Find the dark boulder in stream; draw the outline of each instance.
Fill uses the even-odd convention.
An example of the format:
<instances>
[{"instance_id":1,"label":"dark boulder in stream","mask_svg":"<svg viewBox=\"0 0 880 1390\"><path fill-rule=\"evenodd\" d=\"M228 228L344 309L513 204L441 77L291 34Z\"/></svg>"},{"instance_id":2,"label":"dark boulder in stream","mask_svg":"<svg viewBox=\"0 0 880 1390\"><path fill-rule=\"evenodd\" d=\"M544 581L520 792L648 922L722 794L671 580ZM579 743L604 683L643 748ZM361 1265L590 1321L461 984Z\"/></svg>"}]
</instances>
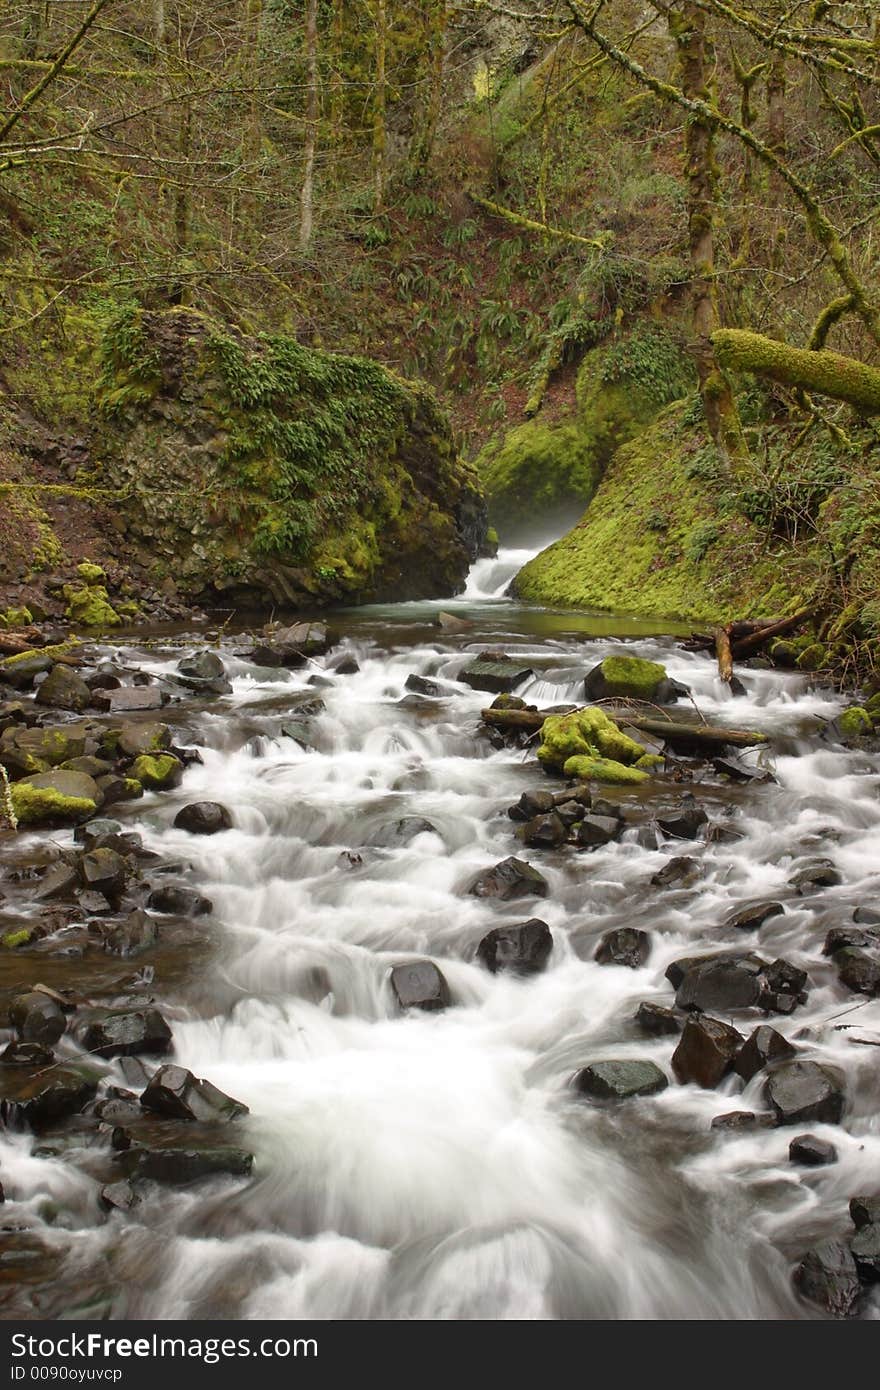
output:
<instances>
[{"instance_id":1,"label":"dark boulder in stream","mask_svg":"<svg viewBox=\"0 0 880 1390\"><path fill-rule=\"evenodd\" d=\"M218 802L204 801L187 804L176 814L173 825L192 834L205 835L212 835L232 827L232 817L227 808Z\"/></svg>"},{"instance_id":2,"label":"dark boulder in stream","mask_svg":"<svg viewBox=\"0 0 880 1390\"><path fill-rule=\"evenodd\" d=\"M539 871L526 862L514 857L509 857L477 876L471 883L468 893L479 898L493 898L502 901L508 901L528 896L546 897L549 891L549 883Z\"/></svg>"},{"instance_id":3,"label":"dark boulder in stream","mask_svg":"<svg viewBox=\"0 0 880 1390\"><path fill-rule=\"evenodd\" d=\"M818 1122L838 1125L842 1117L845 1103L842 1077L836 1070L811 1061L793 1061L782 1065L770 1075L765 1086L765 1097L781 1124Z\"/></svg>"},{"instance_id":4,"label":"dark boulder in stream","mask_svg":"<svg viewBox=\"0 0 880 1390\"><path fill-rule=\"evenodd\" d=\"M776 1030L768 1025L761 1025L753 1031L736 1056L734 1070L747 1082L768 1065L790 1059L795 1055L796 1049Z\"/></svg>"},{"instance_id":5,"label":"dark boulder in stream","mask_svg":"<svg viewBox=\"0 0 880 1390\"><path fill-rule=\"evenodd\" d=\"M681 1084L694 1083L706 1089L715 1087L733 1067L735 1057L743 1042L742 1036L734 1028L720 1020L694 1013L686 1020L679 1043L672 1057L672 1069Z\"/></svg>"},{"instance_id":6,"label":"dark boulder in stream","mask_svg":"<svg viewBox=\"0 0 880 1390\"><path fill-rule=\"evenodd\" d=\"M581 1069L574 1078L574 1086L580 1093L599 1100L620 1100L653 1095L665 1090L669 1083L666 1074L652 1062L633 1059L595 1062Z\"/></svg>"},{"instance_id":7,"label":"dark boulder in stream","mask_svg":"<svg viewBox=\"0 0 880 1390\"><path fill-rule=\"evenodd\" d=\"M477 949L477 957L491 973L507 972L524 975L534 974L544 969L552 950L552 936L548 925L540 919L534 918L515 925L494 929L481 940Z\"/></svg>"},{"instance_id":8,"label":"dark boulder in stream","mask_svg":"<svg viewBox=\"0 0 880 1390\"><path fill-rule=\"evenodd\" d=\"M452 1001L447 981L437 966L431 961L418 961L395 966L391 973L391 986L401 1009L417 1008L426 1011L437 1011L446 1008Z\"/></svg>"},{"instance_id":9,"label":"dark boulder in stream","mask_svg":"<svg viewBox=\"0 0 880 1390\"><path fill-rule=\"evenodd\" d=\"M162 1014L153 1007L110 1012L94 1017L83 1026L80 1037L85 1050L105 1058L123 1055L160 1054L168 1051L172 1041L172 1032Z\"/></svg>"},{"instance_id":10,"label":"dark boulder in stream","mask_svg":"<svg viewBox=\"0 0 880 1390\"><path fill-rule=\"evenodd\" d=\"M598 944L594 956L597 963L604 965L618 965L637 970L647 962L651 949L651 940L649 934L643 930L631 928L620 928L605 933Z\"/></svg>"},{"instance_id":11,"label":"dark boulder in stream","mask_svg":"<svg viewBox=\"0 0 880 1390\"><path fill-rule=\"evenodd\" d=\"M839 1240L827 1239L808 1252L799 1263L794 1274L794 1283L803 1296L835 1317L849 1317L857 1313L862 1293L855 1260L849 1248Z\"/></svg>"},{"instance_id":12,"label":"dark boulder in stream","mask_svg":"<svg viewBox=\"0 0 880 1390\"><path fill-rule=\"evenodd\" d=\"M169 1119L205 1122L228 1122L250 1113L246 1105L226 1095L208 1081L195 1077L191 1071L176 1065L164 1065L158 1069L140 1096L140 1103L143 1109Z\"/></svg>"},{"instance_id":13,"label":"dark boulder in stream","mask_svg":"<svg viewBox=\"0 0 880 1390\"><path fill-rule=\"evenodd\" d=\"M828 1141L809 1133L795 1136L789 1144L789 1157L792 1162L810 1167L825 1166L836 1163L838 1155L835 1146Z\"/></svg>"},{"instance_id":14,"label":"dark boulder in stream","mask_svg":"<svg viewBox=\"0 0 880 1390\"><path fill-rule=\"evenodd\" d=\"M10 1007L10 1020L22 1042L41 1044L51 1048L66 1032L67 1021L64 1012L55 1001L45 993L35 991L15 997Z\"/></svg>"}]
</instances>

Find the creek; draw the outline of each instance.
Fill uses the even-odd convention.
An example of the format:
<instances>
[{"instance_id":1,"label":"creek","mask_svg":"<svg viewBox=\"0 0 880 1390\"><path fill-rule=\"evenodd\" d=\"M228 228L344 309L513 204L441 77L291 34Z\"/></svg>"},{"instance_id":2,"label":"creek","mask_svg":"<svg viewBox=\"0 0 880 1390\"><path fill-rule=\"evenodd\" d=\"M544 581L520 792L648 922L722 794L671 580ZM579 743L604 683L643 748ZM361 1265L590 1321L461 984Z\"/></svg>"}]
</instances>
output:
<instances>
[{"instance_id":1,"label":"creek","mask_svg":"<svg viewBox=\"0 0 880 1390\"><path fill-rule=\"evenodd\" d=\"M152 990L174 1032L173 1060L250 1107L235 1135L256 1156L250 1179L223 1178L180 1189L150 1184L130 1213L103 1211L96 1177L108 1139L86 1128L57 1138L0 1130L3 1229L28 1233L52 1262L52 1281L4 1285L8 1316L281 1319L775 1319L822 1317L791 1285L795 1260L820 1237L846 1232L848 1198L877 1189L880 1172L880 1003L847 992L821 948L827 931L876 901L880 870L880 760L821 736L845 702L814 676L738 666L747 693L735 700L719 683L713 661L678 646L679 625L520 607L503 593L526 554L508 553L476 565L461 599L350 610L332 616L339 645L297 672L254 667L234 632L219 644L233 694L165 707L177 741L200 749L178 789L115 808L112 813L214 904L205 938L157 952ZM536 672L516 693L540 707L579 700L585 672L624 643L626 651L664 663L710 723L760 728L774 735L770 750L753 756L776 780L735 785L689 760L647 788L609 788L608 797L645 813L689 790L730 836L646 847L634 829L599 849L524 850L506 810L524 790L548 788L533 748L492 747L478 714L493 699L456 679L478 650L499 646ZM843 1069L848 1103L843 1124L801 1126L835 1143L837 1162L810 1169L789 1161L790 1127L730 1133L709 1128L715 1115L762 1106L763 1078L726 1077L715 1090L685 1084L616 1105L593 1104L571 1088L576 1070L599 1058L650 1059L668 1075L676 1037L646 1037L632 1023L640 1002L673 1003L665 968L678 957L724 947L784 958L809 972L809 999L791 1015L768 1020L808 1057ZM488 930L537 916L549 924L554 948L544 971L526 978L490 974L474 956ZM401 1013L388 982L394 964L429 958L442 968L453 1002L445 1011ZM513 854L532 862L549 880L548 897L503 903L468 895L475 875ZM162 678L206 636L190 630L112 649L123 663ZM592 958L601 935L623 925L649 931L652 952L640 969L601 965ZM234 826L214 836L193 836L171 824L181 805L205 799L227 806ZM49 985L89 989L90 956L45 954L26 966ZM747 936L725 924L738 907L772 897L785 908ZM832 859L841 883L801 895L789 880L815 858ZM682 853L700 861L691 886L654 886L652 876ZM319 697L305 748L280 731L297 703ZM442 683L440 698L414 694L404 686L411 673ZM434 625L441 608L473 624L451 635ZM765 1019L753 1008L728 1017L746 1035ZM119 1062L107 1062L109 1080L126 1085ZM73 833L54 831L54 843L69 847ZM876 1293L864 1315L880 1316Z\"/></svg>"}]
</instances>

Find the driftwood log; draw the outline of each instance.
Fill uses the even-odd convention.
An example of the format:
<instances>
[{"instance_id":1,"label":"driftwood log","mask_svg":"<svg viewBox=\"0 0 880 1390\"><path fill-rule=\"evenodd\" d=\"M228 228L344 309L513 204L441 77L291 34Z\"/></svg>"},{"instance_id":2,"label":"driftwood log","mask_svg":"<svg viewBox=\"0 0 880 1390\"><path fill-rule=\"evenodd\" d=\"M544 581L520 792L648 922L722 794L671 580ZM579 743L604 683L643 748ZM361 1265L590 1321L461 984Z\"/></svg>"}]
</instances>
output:
<instances>
[{"instance_id":1,"label":"driftwood log","mask_svg":"<svg viewBox=\"0 0 880 1390\"><path fill-rule=\"evenodd\" d=\"M715 643L718 662L719 674L722 681L729 684L733 677L733 660L731 648L731 640L729 631L723 627L718 627L715 633Z\"/></svg>"},{"instance_id":2,"label":"driftwood log","mask_svg":"<svg viewBox=\"0 0 880 1390\"><path fill-rule=\"evenodd\" d=\"M674 746L694 747L716 752L722 747L752 747L767 742L767 736L759 731L733 729L717 726L694 724L668 719L659 714L652 716L635 714L624 708L599 707L615 722L663 739ZM485 724L503 729L540 730L548 715L542 711L520 710L486 709L481 712Z\"/></svg>"}]
</instances>

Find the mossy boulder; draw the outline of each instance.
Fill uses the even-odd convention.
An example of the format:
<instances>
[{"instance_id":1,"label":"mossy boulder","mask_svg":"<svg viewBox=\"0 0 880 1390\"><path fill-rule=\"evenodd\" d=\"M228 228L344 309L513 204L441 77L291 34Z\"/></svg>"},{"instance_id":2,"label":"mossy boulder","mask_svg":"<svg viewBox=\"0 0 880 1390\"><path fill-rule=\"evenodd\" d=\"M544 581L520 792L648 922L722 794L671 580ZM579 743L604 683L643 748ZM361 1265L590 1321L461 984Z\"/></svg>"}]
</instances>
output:
<instances>
[{"instance_id":1,"label":"mossy boulder","mask_svg":"<svg viewBox=\"0 0 880 1390\"><path fill-rule=\"evenodd\" d=\"M577 755L568 759L563 766L563 771L566 776L583 781L597 781L614 785L635 785L643 783L648 780L648 773L635 766L629 766L612 759L587 755Z\"/></svg>"},{"instance_id":2,"label":"mossy boulder","mask_svg":"<svg viewBox=\"0 0 880 1390\"><path fill-rule=\"evenodd\" d=\"M83 561L77 565L76 572L86 585L95 585L103 583L106 579L106 575L104 569L99 565L90 561Z\"/></svg>"},{"instance_id":3,"label":"mossy boulder","mask_svg":"<svg viewBox=\"0 0 880 1390\"><path fill-rule=\"evenodd\" d=\"M18 781L10 788L13 809L20 824L76 824L94 815L102 802L102 795L95 781L89 775L79 772L55 770Z\"/></svg>"},{"instance_id":4,"label":"mossy boulder","mask_svg":"<svg viewBox=\"0 0 880 1390\"><path fill-rule=\"evenodd\" d=\"M842 737L847 740L853 740L872 732L873 722L870 714L863 706L850 706L838 716L836 723Z\"/></svg>"},{"instance_id":5,"label":"mossy boulder","mask_svg":"<svg viewBox=\"0 0 880 1390\"><path fill-rule=\"evenodd\" d=\"M458 592L485 539L487 514L475 473L458 458L449 422L428 388L400 379L377 363L312 350L283 335L248 337L188 308L159 312L131 310L107 326L97 404L106 423L98 448L109 484L126 492L129 533L156 556L155 581L171 575L186 598L290 607L305 603L446 596Z\"/></svg>"},{"instance_id":6,"label":"mossy boulder","mask_svg":"<svg viewBox=\"0 0 880 1390\"><path fill-rule=\"evenodd\" d=\"M24 758L30 758L49 767L54 767L84 755L88 739L88 731L81 721L67 725L24 727L13 727L5 730L0 738L0 749L14 751Z\"/></svg>"},{"instance_id":7,"label":"mossy boulder","mask_svg":"<svg viewBox=\"0 0 880 1390\"><path fill-rule=\"evenodd\" d=\"M799 669L813 672L821 670L829 665L828 650L822 643L812 642L797 657L796 664Z\"/></svg>"},{"instance_id":8,"label":"mossy boulder","mask_svg":"<svg viewBox=\"0 0 880 1390\"><path fill-rule=\"evenodd\" d=\"M85 682L74 669L64 664L59 663L54 665L50 672L37 691L35 700L39 704L81 713L91 704L92 694Z\"/></svg>"},{"instance_id":9,"label":"mossy boulder","mask_svg":"<svg viewBox=\"0 0 880 1390\"><path fill-rule=\"evenodd\" d=\"M645 755L646 749L622 732L614 722L601 709L585 709L564 715L550 715L544 722L541 732L542 741L537 756L543 766L550 770L564 770L570 759L584 757L594 760L611 760L617 764L632 765Z\"/></svg>"},{"instance_id":10,"label":"mossy boulder","mask_svg":"<svg viewBox=\"0 0 880 1390\"><path fill-rule=\"evenodd\" d=\"M164 790L178 786L182 778L183 766L179 759L169 752L155 755L144 754L136 758L131 767L130 774L145 790Z\"/></svg>"},{"instance_id":11,"label":"mossy boulder","mask_svg":"<svg viewBox=\"0 0 880 1390\"><path fill-rule=\"evenodd\" d=\"M633 656L623 655L613 655L606 658L589 672L585 680L585 696L590 700L630 698L652 701L663 695L668 679L664 665Z\"/></svg>"},{"instance_id":12,"label":"mossy boulder","mask_svg":"<svg viewBox=\"0 0 880 1390\"><path fill-rule=\"evenodd\" d=\"M26 627L33 622L33 615L27 607L22 606L17 608L11 607L0 613L0 628L11 629Z\"/></svg>"},{"instance_id":13,"label":"mossy boulder","mask_svg":"<svg viewBox=\"0 0 880 1390\"><path fill-rule=\"evenodd\" d=\"M63 594L67 604L65 615L73 623L79 626L91 628L103 628L121 625L122 619L110 603L106 586L99 584L79 586L68 585L64 587ZM94 565L88 568L99 568Z\"/></svg>"}]
</instances>

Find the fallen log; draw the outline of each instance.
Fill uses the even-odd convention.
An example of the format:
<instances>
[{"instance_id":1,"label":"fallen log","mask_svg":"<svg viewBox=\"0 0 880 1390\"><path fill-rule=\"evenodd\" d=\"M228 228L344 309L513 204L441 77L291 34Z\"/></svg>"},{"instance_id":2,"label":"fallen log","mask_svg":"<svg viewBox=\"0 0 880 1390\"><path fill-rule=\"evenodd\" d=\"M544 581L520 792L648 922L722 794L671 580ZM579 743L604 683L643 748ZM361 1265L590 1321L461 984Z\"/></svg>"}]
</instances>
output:
<instances>
[{"instance_id":1,"label":"fallen log","mask_svg":"<svg viewBox=\"0 0 880 1390\"><path fill-rule=\"evenodd\" d=\"M720 679L724 682L729 684L732 680L733 674L733 661L731 647L730 633L725 627L718 627L715 632L715 643Z\"/></svg>"},{"instance_id":2,"label":"fallen log","mask_svg":"<svg viewBox=\"0 0 880 1390\"><path fill-rule=\"evenodd\" d=\"M749 747L767 742L767 736L759 731L734 729L717 726L690 724L665 718L659 714L651 717L633 713L625 708L618 709L601 706L603 712L616 722L661 738L673 745L702 748L714 750L724 746ZM494 727L512 729L540 730L548 715L542 711L486 709L481 712L484 722Z\"/></svg>"},{"instance_id":3,"label":"fallen log","mask_svg":"<svg viewBox=\"0 0 880 1390\"><path fill-rule=\"evenodd\" d=\"M813 615L813 609L804 609L790 617L776 621L759 629L751 635L733 644L732 653L736 659L740 659L751 654L760 649L763 644L774 637L783 635L800 625Z\"/></svg>"}]
</instances>

